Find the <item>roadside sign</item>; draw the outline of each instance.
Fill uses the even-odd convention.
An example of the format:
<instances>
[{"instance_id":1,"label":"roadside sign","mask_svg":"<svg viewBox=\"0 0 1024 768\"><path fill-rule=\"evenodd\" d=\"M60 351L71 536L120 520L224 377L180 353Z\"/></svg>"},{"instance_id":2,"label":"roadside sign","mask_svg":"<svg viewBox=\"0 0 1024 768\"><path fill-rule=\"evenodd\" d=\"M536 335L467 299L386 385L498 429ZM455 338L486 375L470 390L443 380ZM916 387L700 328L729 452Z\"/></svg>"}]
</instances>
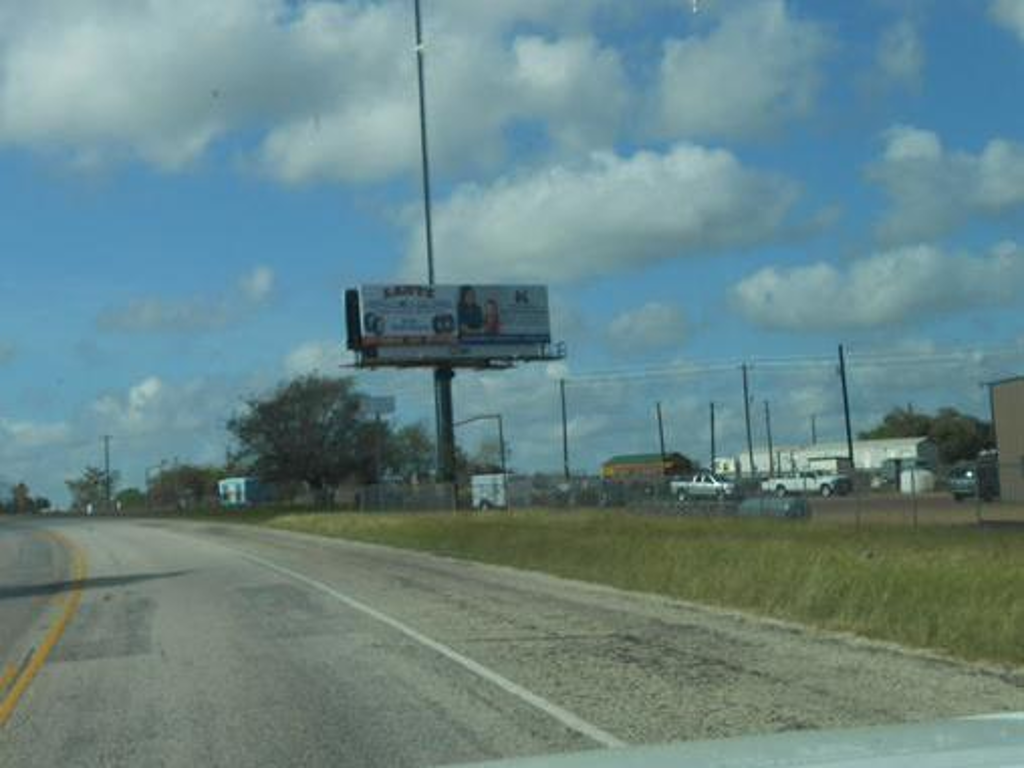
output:
<instances>
[{"instance_id":1,"label":"roadside sign","mask_svg":"<svg viewBox=\"0 0 1024 768\"><path fill-rule=\"evenodd\" d=\"M394 413L396 408L395 396L371 396L365 395L360 397L360 410L364 415L375 416L381 416Z\"/></svg>"}]
</instances>

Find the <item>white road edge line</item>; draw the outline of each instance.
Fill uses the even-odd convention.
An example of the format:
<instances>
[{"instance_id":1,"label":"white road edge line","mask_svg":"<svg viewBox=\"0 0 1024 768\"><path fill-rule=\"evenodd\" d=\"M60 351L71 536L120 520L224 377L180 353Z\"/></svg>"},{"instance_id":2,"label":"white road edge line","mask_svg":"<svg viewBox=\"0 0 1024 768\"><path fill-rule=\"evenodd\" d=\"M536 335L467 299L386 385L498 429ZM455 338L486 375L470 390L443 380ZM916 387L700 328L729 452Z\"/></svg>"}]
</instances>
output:
<instances>
[{"instance_id":1,"label":"white road edge line","mask_svg":"<svg viewBox=\"0 0 1024 768\"><path fill-rule=\"evenodd\" d=\"M587 722L573 713L547 700L444 644L426 636L398 620L336 590L328 585L285 567L233 547L227 547L244 558L309 586L332 597L342 603L387 625L420 644L432 650L563 724L570 729L606 747L615 748L628 746L626 742Z\"/></svg>"}]
</instances>

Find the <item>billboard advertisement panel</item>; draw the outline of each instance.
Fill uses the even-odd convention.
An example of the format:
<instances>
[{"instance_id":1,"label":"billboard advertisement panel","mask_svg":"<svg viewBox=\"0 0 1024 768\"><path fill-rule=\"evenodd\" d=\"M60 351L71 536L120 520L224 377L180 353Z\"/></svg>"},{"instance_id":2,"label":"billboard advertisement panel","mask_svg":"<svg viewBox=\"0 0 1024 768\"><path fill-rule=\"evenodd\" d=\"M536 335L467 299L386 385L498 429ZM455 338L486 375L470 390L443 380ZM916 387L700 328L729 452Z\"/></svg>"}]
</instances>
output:
<instances>
[{"instance_id":1,"label":"billboard advertisement panel","mask_svg":"<svg viewBox=\"0 0 1024 768\"><path fill-rule=\"evenodd\" d=\"M465 284L461 285L367 285L360 288L360 346L363 353L379 360L390 359L408 361L427 357L460 359L511 356L529 356L551 341L547 288L542 286Z\"/></svg>"}]
</instances>

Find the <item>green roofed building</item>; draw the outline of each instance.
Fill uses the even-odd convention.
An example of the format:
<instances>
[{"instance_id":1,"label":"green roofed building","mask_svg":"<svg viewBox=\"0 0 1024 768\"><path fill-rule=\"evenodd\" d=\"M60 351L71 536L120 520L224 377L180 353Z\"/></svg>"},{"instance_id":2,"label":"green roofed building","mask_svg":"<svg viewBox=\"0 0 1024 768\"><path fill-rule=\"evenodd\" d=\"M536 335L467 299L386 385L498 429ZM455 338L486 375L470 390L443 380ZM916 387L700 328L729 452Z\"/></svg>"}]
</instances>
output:
<instances>
[{"instance_id":1,"label":"green roofed building","mask_svg":"<svg viewBox=\"0 0 1024 768\"><path fill-rule=\"evenodd\" d=\"M602 464L601 475L604 480L630 480L655 479L690 474L695 470L693 462L685 456L677 452L665 453L664 459L659 453L618 455L610 458Z\"/></svg>"}]
</instances>

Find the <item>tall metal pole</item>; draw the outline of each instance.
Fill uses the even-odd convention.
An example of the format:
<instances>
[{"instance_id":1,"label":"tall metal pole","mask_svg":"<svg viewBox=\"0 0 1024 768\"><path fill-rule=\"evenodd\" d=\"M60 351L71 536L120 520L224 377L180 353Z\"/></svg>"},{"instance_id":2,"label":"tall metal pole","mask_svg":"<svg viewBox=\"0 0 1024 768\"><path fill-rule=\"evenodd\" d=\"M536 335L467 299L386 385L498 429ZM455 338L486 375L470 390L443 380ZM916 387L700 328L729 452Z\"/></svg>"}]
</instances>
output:
<instances>
[{"instance_id":1,"label":"tall metal pole","mask_svg":"<svg viewBox=\"0 0 1024 768\"><path fill-rule=\"evenodd\" d=\"M570 477L569 448L567 422L566 383L563 377L559 382L561 406L562 435L563 451L563 464L564 480L569 481Z\"/></svg>"},{"instance_id":2,"label":"tall metal pole","mask_svg":"<svg viewBox=\"0 0 1024 768\"><path fill-rule=\"evenodd\" d=\"M415 28L418 86L422 175L422 184L424 203L426 246L427 251L428 283L432 286L435 281L432 222L432 210L426 109L424 79L424 50L420 4L420 0L415 0Z\"/></svg>"},{"instance_id":3,"label":"tall metal pole","mask_svg":"<svg viewBox=\"0 0 1024 768\"><path fill-rule=\"evenodd\" d=\"M709 470L715 471L716 443L715 416L715 404L712 400L710 403L710 457Z\"/></svg>"},{"instance_id":4,"label":"tall metal pole","mask_svg":"<svg viewBox=\"0 0 1024 768\"><path fill-rule=\"evenodd\" d=\"M425 230L428 284L435 285L431 194L424 69L424 49L420 0L414 0L415 20L415 31L422 173L422 186L424 202ZM436 416L437 480L443 483L453 483L455 479L455 448L452 401L452 381L455 371L449 366L439 366L434 372L435 406Z\"/></svg>"},{"instance_id":5,"label":"tall metal pole","mask_svg":"<svg viewBox=\"0 0 1024 768\"><path fill-rule=\"evenodd\" d=\"M776 471L774 457L774 452L771 429L770 406L769 401L765 399L764 405L767 442L769 461L769 475L773 477Z\"/></svg>"},{"instance_id":6,"label":"tall metal pole","mask_svg":"<svg viewBox=\"0 0 1024 768\"><path fill-rule=\"evenodd\" d=\"M106 511L109 513L111 509L112 493L112 488L110 464L110 445L111 435L103 435L104 453L104 473L105 501Z\"/></svg>"},{"instance_id":7,"label":"tall metal pole","mask_svg":"<svg viewBox=\"0 0 1024 768\"><path fill-rule=\"evenodd\" d=\"M841 383L846 435L849 461L851 470L854 470L854 452L848 393L848 388L845 361L844 348L841 343L838 348L839 364L839 372Z\"/></svg>"},{"instance_id":8,"label":"tall metal pole","mask_svg":"<svg viewBox=\"0 0 1024 768\"><path fill-rule=\"evenodd\" d=\"M754 461L750 409L750 403L748 379L748 367L746 363L742 363L742 373L744 404L746 431L749 465L749 472L753 475L756 470Z\"/></svg>"},{"instance_id":9,"label":"tall metal pole","mask_svg":"<svg viewBox=\"0 0 1024 768\"><path fill-rule=\"evenodd\" d=\"M665 442L663 422L661 403L660 401L656 403L657 424L658 428L660 457L662 463L663 471L666 458Z\"/></svg>"},{"instance_id":10,"label":"tall metal pole","mask_svg":"<svg viewBox=\"0 0 1024 768\"><path fill-rule=\"evenodd\" d=\"M816 445L817 443L816 414L811 414L811 439L812 445Z\"/></svg>"}]
</instances>

